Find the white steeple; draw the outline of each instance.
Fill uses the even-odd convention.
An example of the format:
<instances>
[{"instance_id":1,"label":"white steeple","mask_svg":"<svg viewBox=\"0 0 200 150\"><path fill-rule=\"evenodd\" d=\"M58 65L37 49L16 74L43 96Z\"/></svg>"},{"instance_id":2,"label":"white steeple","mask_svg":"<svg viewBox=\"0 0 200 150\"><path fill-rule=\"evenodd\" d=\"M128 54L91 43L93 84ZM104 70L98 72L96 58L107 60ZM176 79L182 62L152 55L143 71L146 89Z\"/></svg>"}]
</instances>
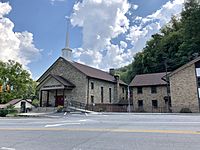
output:
<instances>
[{"instance_id":1,"label":"white steeple","mask_svg":"<svg viewBox=\"0 0 200 150\"><path fill-rule=\"evenodd\" d=\"M69 47L69 24L67 19L67 26L66 39L66 43L65 48L62 49L62 57L69 61L71 61L72 57L72 51Z\"/></svg>"}]
</instances>

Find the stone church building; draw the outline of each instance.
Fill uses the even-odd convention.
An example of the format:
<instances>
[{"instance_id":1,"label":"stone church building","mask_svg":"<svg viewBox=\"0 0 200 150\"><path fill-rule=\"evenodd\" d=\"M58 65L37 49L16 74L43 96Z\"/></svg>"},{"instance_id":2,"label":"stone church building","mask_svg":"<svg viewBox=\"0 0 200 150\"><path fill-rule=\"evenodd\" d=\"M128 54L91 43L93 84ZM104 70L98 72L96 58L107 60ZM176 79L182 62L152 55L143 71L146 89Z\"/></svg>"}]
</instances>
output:
<instances>
[{"instance_id":1,"label":"stone church building","mask_svg":"<svg viewBox=\"0 0 200 150\"><path fill-rule=\"evenodd\" d=\"M72 50L68 48L64 48L62 51L62 57L59 57L44 73L37 81L39 83L38 87L40 103L40 107L53 107L62 106L66 109L71 103L75 103L84 105L86 109L91 109L97 111L127 111L127 98L128 98L127 94L128 88L127 84L120 80L118 75L115 76L114 69L110 69L110 72L105 72L101 70L87 66L71 60Z\"/></svg>"}]
</instances>

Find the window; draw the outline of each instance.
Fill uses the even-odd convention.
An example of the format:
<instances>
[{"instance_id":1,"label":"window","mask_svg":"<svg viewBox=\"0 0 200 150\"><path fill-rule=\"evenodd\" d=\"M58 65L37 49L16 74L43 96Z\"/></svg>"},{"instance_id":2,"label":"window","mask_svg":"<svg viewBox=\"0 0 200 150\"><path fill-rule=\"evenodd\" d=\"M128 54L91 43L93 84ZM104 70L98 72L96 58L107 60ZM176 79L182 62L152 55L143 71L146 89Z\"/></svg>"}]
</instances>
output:
<instances>
[{"instance_id":1,"label":"window","mask_svg":"<svg viewBox=\"0 0 200 150\"><path fill-rule=\"evenodd\" d=\"M103 87L101 87L101 103L103 103L103 95L104 97L103 92Z\"/></svg>"},{"instance_id":2,"label":"window","mask_svg":"<svg viewBox=\"0 0 200 150\"><path fill-rule=\"evenodd\" d=\"M157 93L157 87L156 86L152 86L151 89L151 93Z\"/></svg>"},{"instance_id":3,"label":"window","mask_svg":"<svg viewBox=\"0 0 200 150\"><path fill-rule=\"evenodd\" d=\"M168 84L167 88L167 92L170 93L170 88Z\"/></svg>"},{"instance_id":4,"label":"window","mask_svg":"<svg viewBox=\"0 0 200 150\"><path fill-rule=\"evenodd\" d=\"M143 100L138 100L138 107L143 107Z\"/></svg>"},{"instance_id":5,"label":"window","mask_svg":"<svg viewBox=\"0 0 200 150\"><path fill-rule=\"evenodd\" d=\"M133 96L133 89L131 87L130 92L130 97L132 100Z\"/></svg>"},{"instance_id":6,"label":"window","mask_svg":"<svg viewBox=\"0 0 200 150\"><path fill-rule=\"evenodd\" d=\"M143 87L138 87L137 89L137 93L140 94L142 94L143 93L142 88Z\"/></svg>"},{"instance_id":7,"label":"window","mask_svg":"<svg viewBox=\"0 0 200 150\"><path fill-rule=\"evenodd\" d=\"M198 77L198 87L200 87L200 77Z\"/></svg>"},{"instance_id":8,"label":"window","mask_svg":"<svg viewBox=\"0 0 200 150\"><path fill-rule=\"evenodd\" d=\"M122 88L122 92L124 95L125 89L125 88Z\"/></svg>"},{"instance_id":9,"label":"window","mask_svg":"<svg viewBox=\"0 0 200 150\"><path fill-rule=\"evenodd\" d=\"M156 100L152 100L152 107L154 108L158 108L158 101Z\"/></svg>"},{"instance_id":10,"label":"window","mask_svg":"<svg viewBox=\"0 0 200 150\"><path fill-rule=\"evenodd\" d=\"M94 84L95 83L91 82L91 89L94 89Z\"/></svg>"},{"instance_id":11,"label":"window","mask_svg":"<svg viewBox=\"0 0 200 150\"><path fill-rule=\"evenodd\" d=\"M91 103L94 103L94 97L95 96L91 95Z\"/></svg>"},{"instance_id":12,"label":"window","mask_svg":"<svg viewBox=\"0 0 200 150\"><path fill-rule=\"evenodd\" d=\"M109 101L111 104L112 96L112 92L110 87L109 89Z\"/></svg>"}]
</instances>

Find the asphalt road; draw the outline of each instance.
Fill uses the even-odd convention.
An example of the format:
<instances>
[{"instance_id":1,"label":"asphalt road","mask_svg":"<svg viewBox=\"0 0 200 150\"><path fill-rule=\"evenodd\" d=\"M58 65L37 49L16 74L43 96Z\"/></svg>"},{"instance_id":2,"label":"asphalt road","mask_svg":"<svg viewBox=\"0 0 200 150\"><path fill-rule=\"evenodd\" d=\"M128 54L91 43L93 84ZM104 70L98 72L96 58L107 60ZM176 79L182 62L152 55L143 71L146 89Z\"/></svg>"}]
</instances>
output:
<instances>
[{"instance_id":1,"label":"asphalt road","mask_svg":"<svg viewBox=\"0 0 200 150\"><path fill-rule=\"evenodd\" d=\"M76 114L65 116L63 114L53 118L0 118L0 150L200 150L200 115L188 114L190 115L157 115L145 114L147 115L139 114L118 114L86 115Z\"/></svg>"}]
</instances>

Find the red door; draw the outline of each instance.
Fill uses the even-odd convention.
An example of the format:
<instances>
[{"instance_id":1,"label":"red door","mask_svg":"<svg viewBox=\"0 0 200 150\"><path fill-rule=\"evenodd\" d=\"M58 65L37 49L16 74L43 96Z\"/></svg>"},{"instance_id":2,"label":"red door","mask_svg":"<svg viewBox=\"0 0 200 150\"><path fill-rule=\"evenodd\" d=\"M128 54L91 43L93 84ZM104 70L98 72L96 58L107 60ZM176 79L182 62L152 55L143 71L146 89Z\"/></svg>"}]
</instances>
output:
<instances>
[{"instance_id":1,"label":"red door","mask_svg":"<svg viewBox=\"0 0 200 150\"><path fill-rule=\"evenodd\" d=\"M57 96L56 99L55 104L56 108L58 106L64 106L64 97L62 96Z\"/></svg>"}]
</instances>

